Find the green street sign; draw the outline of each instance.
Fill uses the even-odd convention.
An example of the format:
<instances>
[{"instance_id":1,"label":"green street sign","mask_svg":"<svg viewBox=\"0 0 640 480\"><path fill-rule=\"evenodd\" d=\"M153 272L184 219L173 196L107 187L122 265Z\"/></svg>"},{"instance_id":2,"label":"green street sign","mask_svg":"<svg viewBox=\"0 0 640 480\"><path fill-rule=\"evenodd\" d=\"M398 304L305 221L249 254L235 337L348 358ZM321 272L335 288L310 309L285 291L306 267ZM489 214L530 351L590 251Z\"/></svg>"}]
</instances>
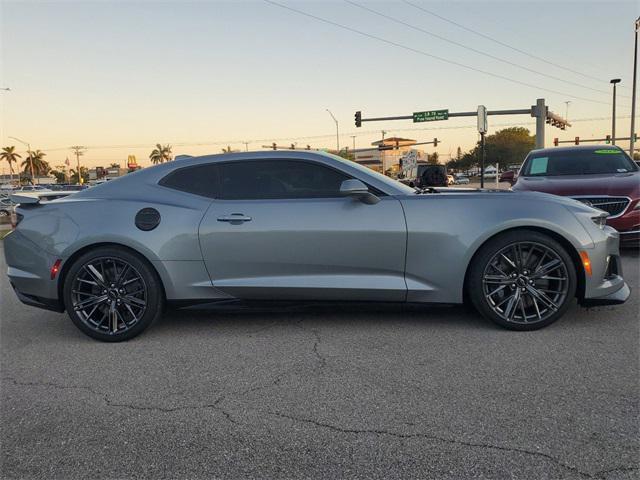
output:
<instances>
[{"instance_id":1,"label":"green street sign","mask_svg":"<svg viewBox=\"0 0 640 480\"><path fill-rule=\"evenodd\" d=\"M413 112L413 121L414 123L444 120L448 120L449 116L449 112L447 108L443 110L437 110L417 112Z\"/></svg>"}]
</instances>

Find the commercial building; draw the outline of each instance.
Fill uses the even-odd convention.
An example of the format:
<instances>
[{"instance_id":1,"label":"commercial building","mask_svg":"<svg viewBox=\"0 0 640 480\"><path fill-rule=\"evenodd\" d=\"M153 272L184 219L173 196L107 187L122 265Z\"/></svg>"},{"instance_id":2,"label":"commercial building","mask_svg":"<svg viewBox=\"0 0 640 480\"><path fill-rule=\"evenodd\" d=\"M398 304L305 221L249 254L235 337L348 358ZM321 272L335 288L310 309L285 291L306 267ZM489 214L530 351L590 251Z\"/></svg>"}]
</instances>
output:
<instances>
[{"instance_id":1,"label":"commercial building","mask_svg":"<svg viewBox=\"0 0 640 480\"><path fill-rule=\"evenodd\" d=\"M391 171L391 173L396 173L399 167L399 159L410 150L416 150L418 161L426 161L426 155L424 151L412 148L417 142L416 140L397 137L389 137L372 143L373 148L356 150L355 161L360 164L381 172ZM391 149L380 149L380 147Z\"/></svg>"}]
</instances>

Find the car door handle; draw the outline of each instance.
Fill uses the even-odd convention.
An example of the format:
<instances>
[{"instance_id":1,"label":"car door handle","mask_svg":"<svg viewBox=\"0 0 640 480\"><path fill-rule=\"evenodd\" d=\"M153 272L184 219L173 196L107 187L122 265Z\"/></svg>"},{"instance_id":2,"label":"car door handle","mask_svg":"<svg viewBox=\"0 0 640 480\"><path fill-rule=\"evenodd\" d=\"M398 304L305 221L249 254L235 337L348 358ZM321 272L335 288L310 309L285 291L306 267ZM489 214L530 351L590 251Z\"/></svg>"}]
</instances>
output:
<instances>
[{"instance_id":1,"label":"car door handle","mask_svg":"<svg viewBox=\"0 0 640 480\"><path fill-rule=\"evenodd\" d=\"M244 222L252 221L252 218L243 214L239 213L233 213L235 214L221 216L217 218L217 221L224 222L228 222L232 224L240 224Z\"/></svg>"}]
</instances>

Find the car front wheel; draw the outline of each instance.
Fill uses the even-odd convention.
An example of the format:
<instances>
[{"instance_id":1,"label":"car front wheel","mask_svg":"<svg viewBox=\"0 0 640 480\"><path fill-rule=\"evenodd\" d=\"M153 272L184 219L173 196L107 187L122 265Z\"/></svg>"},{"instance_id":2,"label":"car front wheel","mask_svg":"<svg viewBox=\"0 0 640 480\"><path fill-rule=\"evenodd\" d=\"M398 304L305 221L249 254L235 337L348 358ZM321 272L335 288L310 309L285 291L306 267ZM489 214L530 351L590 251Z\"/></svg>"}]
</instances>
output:
<instances>
[{"instance_id":1,"label":"car front wheel","mask_svg":"<svg viewBox=\"0 0 640 480\"><path fill-rule=\"evenodd\" d=\"M71 266L64 280L64 301L67 312L76 326L87 335L102 341L115 342L131 339L143 331L161 315L163 302L162 287L156 273L149 264L137 255L126 249L115 247L101 247L81 255Z\"/></svg>"},{"instance_id":2,"label":"car front wheel","mask_svg":"<svg viewBox=\"0 0 640 480\"><path fill-rule=\"evenodd\" d=\"M575 295L577 282L575 268L571 258L564 247L554 239L540 232L525 230L518 230L498 236L483 245L473 261L468 279L469 296L477 310L486 317L504 327L516 330L534 330L549 325L561 317L569 307Z\"/></svg>"}]
</instances>

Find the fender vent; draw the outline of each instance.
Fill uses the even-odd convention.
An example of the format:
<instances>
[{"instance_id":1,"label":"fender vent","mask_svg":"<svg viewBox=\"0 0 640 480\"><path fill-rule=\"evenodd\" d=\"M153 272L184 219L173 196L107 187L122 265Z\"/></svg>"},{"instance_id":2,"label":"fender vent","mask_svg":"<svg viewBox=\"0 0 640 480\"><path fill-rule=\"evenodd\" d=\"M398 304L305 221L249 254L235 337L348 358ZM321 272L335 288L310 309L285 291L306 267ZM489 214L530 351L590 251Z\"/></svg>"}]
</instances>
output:
<instances>
[{"instance_id":1,"label":"fender vent","mask_svg":"<svg viewBox=\"0 0 640 480\"><path fill-rule=\"evenodd\" d=\"M137 213L135 217L135 224L137 228L143 231L148 231L152 230L158 226L160 222L161 218L160 213L156 209L152 208L144 208Z\"/></svg>"}]
</instances>

